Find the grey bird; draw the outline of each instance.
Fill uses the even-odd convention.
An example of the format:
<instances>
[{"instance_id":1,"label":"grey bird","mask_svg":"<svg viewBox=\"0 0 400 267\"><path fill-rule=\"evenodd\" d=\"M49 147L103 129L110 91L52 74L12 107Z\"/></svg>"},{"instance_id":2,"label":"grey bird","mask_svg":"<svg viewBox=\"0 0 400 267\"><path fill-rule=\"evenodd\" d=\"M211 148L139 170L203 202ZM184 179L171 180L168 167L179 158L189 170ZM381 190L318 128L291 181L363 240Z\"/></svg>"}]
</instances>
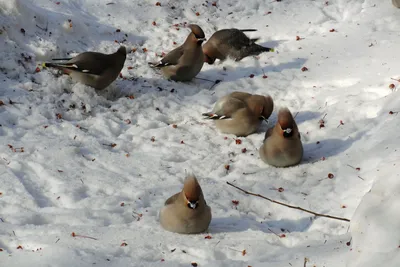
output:
<instances>
[{"instance_id":1,"label":"grey bird","mask_svg":"<svg viewBox=\"0 0 400 267\"><path fill-rule=\"evenodd\" d=\"M204 55L202 49L202 43L206 40L205 35L203 31L199 26L191 23L188 27L192 30L183 44L175 49L169 52L162 60L157 63L148 63L151 67L160 69L165 77L172 80L177 81L189 81L193 79L200 71L204 63Z\"/></svg>"},{"instance_id":2,"label":"grey bird","mask_svg":"<svg viewBox=\"0 0 400 267\"><path fill-rule=\"evenodd\" d=\"M392 0L392 3L395 7L400 8L400 0Z\"/></svg>"},{"instance_id":3,"label":"grey bird","mask_svg":"<svg viewBox=\"0 0 400 267\"><path fill-rule=\"evenodd\" d=\"M259 38L249 39L244 32L257 31L256 29L238 29L232 28L230 29L223 29L215 32L203 46L203 51L205 55L205 61L209 64L213 64L216 59L223 60L227 58L232 58L236 61L239 61L245 57L250 56L254 56L259 54L263 52L272 52L275 50L272 48L264 47L259 45L255 43Z\"/></svg>"},{"instance_id":4,"label":"grey bird","mask_svg":"<svg viewBox=\"0 0 400 267\"><path fill-rule=\"evenodd\" d=\"M53 63L47 62L42 64L46 67L55 68L61 70L64 74L68 74L73 80L92 87L98 90L102 90L111 84L118 76L124 65L126 58L126 54L127 54L125 46L121 46L114 54L105 54L97 52L84 52L72 58L65 58L51 59L54 61L63 61L59 63Z\"/></svg>"},{"instance_id":5,"label":"grey bird","mask_svg":"<svg viewBox=\"0 0 400 267\"><path fill-rule=\"evenodd\" d=\"M299 131L296 123L289 109L287 108L280 108L278 115L278 120L275 126L267 130L263 144L260 148L259 151L260 156L263 161L268 164L277 167L287 167L297 165L302 160L303 154L303 148Z\"/></svg>"},{"instance_id":6,"label":"grey bird","mask_svg":"<svg viewBox=\"0 0 400 267\"><path fill-rule=\"evenodd\" d=\"M257 131L263 120L267 120L271 114L274 106L272 98L268 95L264 96L260 95L254 95L244 92L234 92L221 98L217 101L212 111L202 114L206 118L215 120L216 127L223 133L233 134L237 136L247 136Z\"/></svg>"},{"instance_id":7,"label":"grey bird","mask_svg":"<svg viewBox=\"0 0 400 267\"><path fill-rule=\"evenodd\" d=\"M211 208L207 205L201 188L195 176L191 173L185 180L182 192L177 193L166 200L165 205L160 212L160 223L163 228L168 231L183 234L194 234L203 232L207 230L211 221L212 216L211 213Z\"/></svg>"}]
</instances>

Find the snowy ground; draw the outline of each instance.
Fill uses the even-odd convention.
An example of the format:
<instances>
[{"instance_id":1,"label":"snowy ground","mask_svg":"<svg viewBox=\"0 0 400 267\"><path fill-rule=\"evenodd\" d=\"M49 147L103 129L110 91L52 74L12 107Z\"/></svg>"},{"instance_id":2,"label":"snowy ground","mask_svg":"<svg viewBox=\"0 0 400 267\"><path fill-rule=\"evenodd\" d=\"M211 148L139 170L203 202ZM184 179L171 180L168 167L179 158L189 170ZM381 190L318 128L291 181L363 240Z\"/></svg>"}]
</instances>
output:
<instances>
[{"instance_id":1,"label":"snowy ground","mask_svg":"<svg viewBox=\"0 0 400 267\"><path fill-rule=\"evenodd\" d=\"M248 0L216 1L216 8L211 1L162 1L158 7L155 0L0 0L0 99L3 103L0 110L0 266L69 266L191 266L192 261L201 266L298 266L354 267L399 266L400 224L400 183L398 171L399 110L400 92L396 89L400 83L390 78L399 79L400 11L392 6L389 0L284 0L280 1ZM201 113L208 111L219 97L236 90L272 95L277 108L287 105L296 115L305 150L304 161L297 167L278 169L265 165L257 154L267 126L236 144L234 136L219 134L212 123L201 118ZM276 53L264 53L258 58L247 58L240 62L227 61L213 66L205 65L198 77L222 81L210 90L212 83L202 80L180 83L166 81L146 64L183 42L188 33L183 23L198 23L209 38L215 30L230 27L259 29L250 36L260 37L260 44L275 47ZM111 53L119 47L115 40L137 50L128 55L122 75L107 91L98 93L91 88L73 83L65 76L57 77L53 71L35 70L44 60L90 50ZM195 172L214 215L208 233L187 236L165 232L158 223L158 213L166 198L180 190L186 172ZM320 212L351 219L351 223L313 217L308 214L245 195L226 185L226 181L277 200ZM275 111L271 118L272 125L277 120ZM324 117L325 127L320 128L320 120ZM70 235L73 233L97 239ZM239 200L237 207L231 200Z\"/></svg>"}]
</instances>

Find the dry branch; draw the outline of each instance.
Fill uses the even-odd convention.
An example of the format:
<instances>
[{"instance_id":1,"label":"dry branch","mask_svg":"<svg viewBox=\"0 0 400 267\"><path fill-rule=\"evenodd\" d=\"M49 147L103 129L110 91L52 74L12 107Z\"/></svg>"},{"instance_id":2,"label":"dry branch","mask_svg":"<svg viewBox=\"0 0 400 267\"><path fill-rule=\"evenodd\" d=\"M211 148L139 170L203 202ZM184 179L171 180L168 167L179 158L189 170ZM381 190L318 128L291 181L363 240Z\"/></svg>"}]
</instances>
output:
<instances>
[{"instance_id":1,"label":"dry branch","mask_svg":"<svg viewBox=\"0 0 400 267\"><path fill-rule=\"evenodd\" d=\"M246 194L251 195L262 198L269 201L277 204L282 205L286 207L303 211L314 215L320 217L324 217L328 218L333 219L350 222L350 220L346 218L339 217L323 214L322 214L296 206L294 206L277 201L269 198L262 195L253 193L245 190L239 187L228 182L225 182L229 185L241 191Z\"/></svg>"}]
</instances>

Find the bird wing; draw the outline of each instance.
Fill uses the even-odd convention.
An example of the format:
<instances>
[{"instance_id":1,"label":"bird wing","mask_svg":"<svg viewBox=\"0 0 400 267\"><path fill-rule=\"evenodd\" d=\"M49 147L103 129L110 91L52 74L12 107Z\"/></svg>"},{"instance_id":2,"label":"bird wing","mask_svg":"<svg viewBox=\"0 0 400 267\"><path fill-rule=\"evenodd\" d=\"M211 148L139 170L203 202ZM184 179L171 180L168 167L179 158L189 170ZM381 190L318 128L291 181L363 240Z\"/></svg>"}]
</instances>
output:
<instances>
[{"instance_id":1,"label":"bird wing","mask_svg":"<svg viewBox=\"0 0 400 267\"><path fill-rule=\"evenodd\" d=\"M97 75L101 75L108 66L113 62L110 61L110 57L111 56L95 52L84 52L73 58L64 63L52 63L52 65L64 68L69 70L76 71L89 74Z\"/></svg>"},{"instance_id":2,"label":"bird wing","mask_svg":"<svg viewBox=\"0 0 400 267\"><path fill-rule=\"evenodd\" d=\"M159 68L172 65L176 65L179 63L179 59L183 56L184 52L184 50L183 46L181 46L169 52L162 60L157 63L148 63L153 67L157 67Z\"/></svg>"},{"instance_id":3,"label":"bird wing","mask_svg":"<svg viewBox=\"0 0 400 267\"><path fill-rule=\"evenodd\" d=\"M234 113L238 111L239 109L246 108L247 104L243 101L240 99L233 97L229 95L218 100L214 106L213 110L211 112L203 113L202 115L209 119L231 119Z\"/></svg>"}]
</instances>

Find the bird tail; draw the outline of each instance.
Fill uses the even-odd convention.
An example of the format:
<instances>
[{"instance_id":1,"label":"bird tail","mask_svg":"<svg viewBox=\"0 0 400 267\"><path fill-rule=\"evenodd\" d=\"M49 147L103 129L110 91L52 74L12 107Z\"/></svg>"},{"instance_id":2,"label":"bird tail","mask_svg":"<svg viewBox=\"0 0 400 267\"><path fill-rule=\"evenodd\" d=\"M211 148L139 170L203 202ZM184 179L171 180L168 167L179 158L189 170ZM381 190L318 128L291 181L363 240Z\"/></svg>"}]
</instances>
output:
<instances>
[{"instance_id":1,"label":"bird tail","mask_svg":"<svg viewBox=\"0 0 400 267\"><path fill-rule=\"evenodd\" d=\"M243 54L246 56L255 56L261 54L259 53L268 52L274 52L274 49L272 48L264 47L257 44L252 44L244 49Z\"/></svg>"},{"instance_id":2,"label":"bird tail","mask_svg":"<svg viewBox=\"0 0 400 267\"><path fill-rule=\"evenodd\" d=\"M66 67L68 66L57 64L56 64L48 62L44 62L43 64L42 62L42 66L46 68L54 68L60 70L65 74L68 74L72 71Z\"/></svg>"},{"instance_id":3,"label":"bird tail","mask_svg":"<svg viewBox=\"0 0 400 267\"><path fill-rule=\"evenodd\" d=\"M250 32L257 31L257 29L240 29L241 32Z\"/></svg>"},{"instance_id":4,"label":"bird tail","mask_svg":"<svg viewBox=\"0 0 400 267\"><path fill-rule=\"evenodd\" d=\"M160 61L160 62L155 63L153 62L148 62L148 65L152 68L161 68L166 66L169 64L165 64Z\"/></svg>"},{"instance_id":5,"label":"bird tail","mask_svg":"<svg viewBox=\"0 0 400 267\"><path fill-rule=\"evenodd\" d=\"M52 63L48 62L44 62L43 64L42 62L42 66L48 68L59 68L61 67L57 64Z\"/></svg>"},{"instance_id":6,"label":"bird tail","mask_svg":"<svg viewBox=\"0 0 400 267\"><path fill-rule=\"evenodd\" d=\"M67 61L73 59L71 58L54 58L51 60L56 61Z\"/></svg>"},{"instance_id":7,"label":"bird tail","mask_svg":"<svg viewBox=\"0 0 400 267\"><path fill-rule=\"evenodd\" d=\"M223 115L219 115L211 112L206 112L208 113L204 113L201 115L205 117L205 119L219 120L217 119L229 119L229 117Z\"/></svg>"}]
</instances>

